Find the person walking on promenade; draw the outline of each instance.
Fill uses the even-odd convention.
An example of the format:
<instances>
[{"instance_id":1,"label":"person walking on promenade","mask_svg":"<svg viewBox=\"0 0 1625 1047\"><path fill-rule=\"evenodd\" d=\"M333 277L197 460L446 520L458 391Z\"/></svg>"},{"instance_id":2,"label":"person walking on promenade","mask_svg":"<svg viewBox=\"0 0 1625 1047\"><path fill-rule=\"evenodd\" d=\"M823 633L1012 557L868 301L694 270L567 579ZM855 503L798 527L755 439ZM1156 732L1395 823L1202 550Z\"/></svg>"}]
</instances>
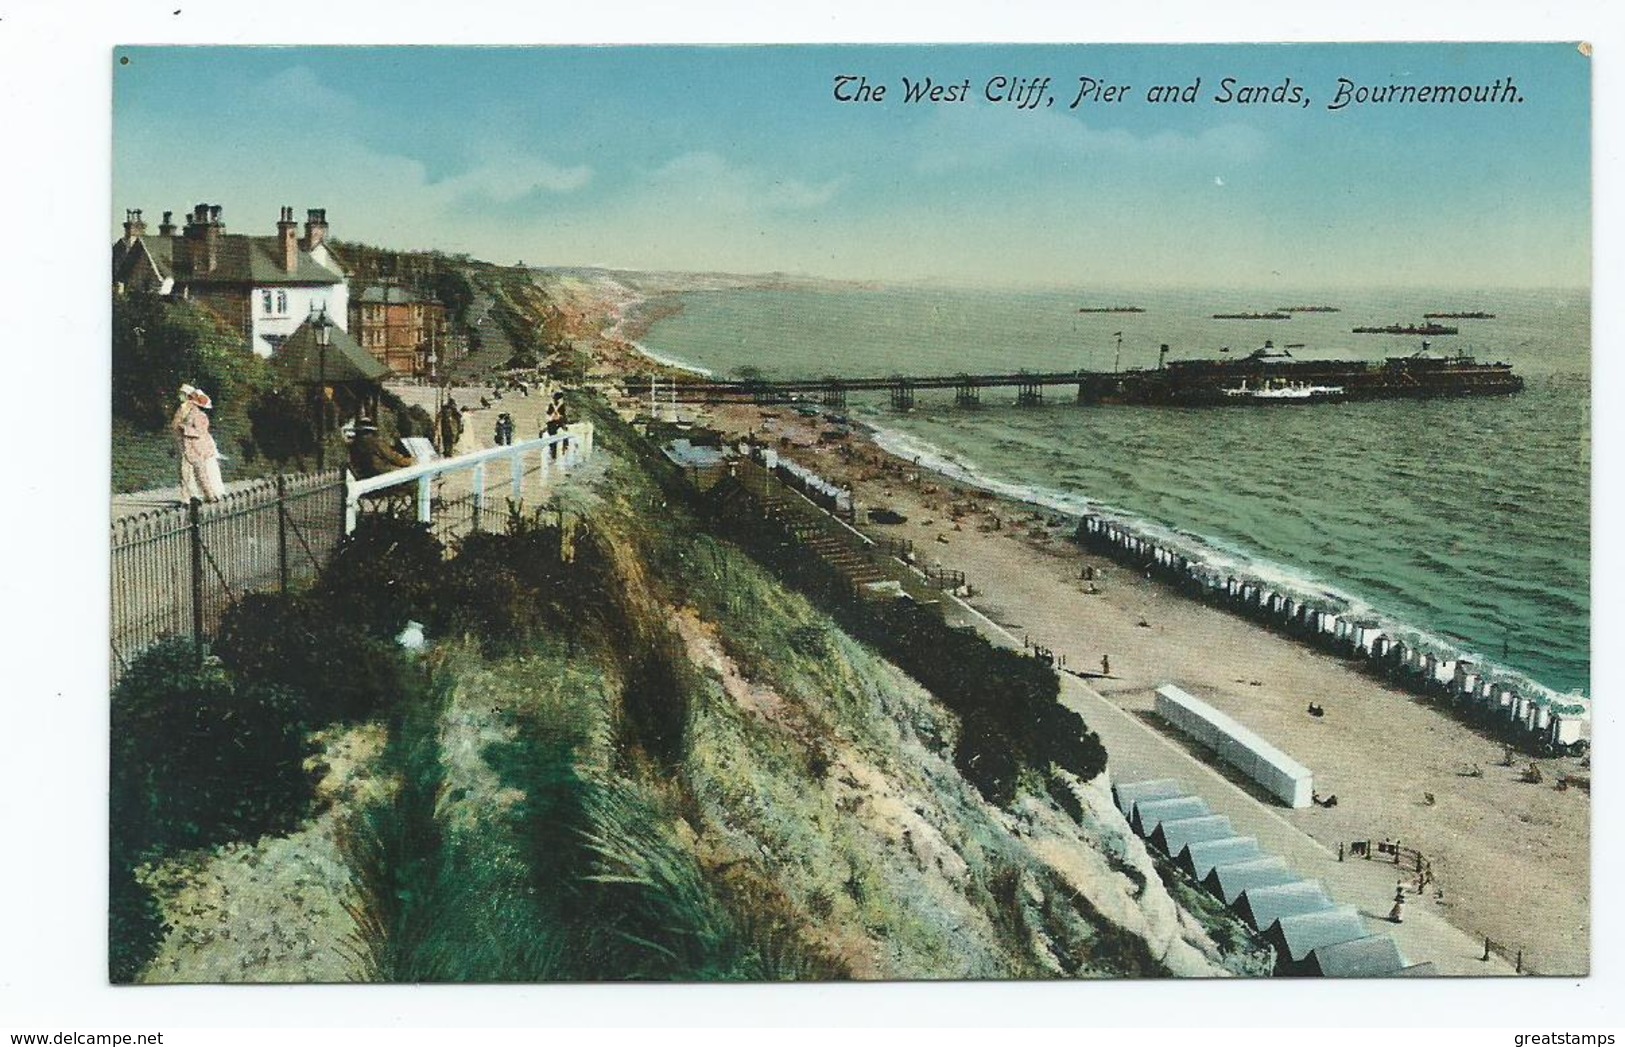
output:
<instances>
[{"instance_id":1,"label":"person walking on promenade","mask_svg":"<svg viewBox=\"0 0 1625 1047\"><path fill-rule=\"evenodd\" d=\"M189 384L180 386L181 402L172 420L172 428L179 442L181 486L183 502L214 502L222 498L224 493L217 446L210 432L210 424L206 411L212 408L212 401L207 394Z\"/></svg>"},{"instance_id":2,"label":"person walking on promenade","mask_svg":"<svg viewBox=\"0 0 1625 1047\"><path fill-rule=\"evenodd\" d=\"M554 435L563 429L567 424L566 410L562 392L555 391L546 411L545 435Z\"/></svg>"},{"instance_id":3,"label":"person walking on promenade","mask_svg":"<svg viewBox=\"0 0 1625 1047\"><path fill-rule=\"evenodd\" d=\"M1103 676L1110 676L1110 669L1109 656L1103 655L1101 659L1101 672Z\"/></svg>"}]
</instances>

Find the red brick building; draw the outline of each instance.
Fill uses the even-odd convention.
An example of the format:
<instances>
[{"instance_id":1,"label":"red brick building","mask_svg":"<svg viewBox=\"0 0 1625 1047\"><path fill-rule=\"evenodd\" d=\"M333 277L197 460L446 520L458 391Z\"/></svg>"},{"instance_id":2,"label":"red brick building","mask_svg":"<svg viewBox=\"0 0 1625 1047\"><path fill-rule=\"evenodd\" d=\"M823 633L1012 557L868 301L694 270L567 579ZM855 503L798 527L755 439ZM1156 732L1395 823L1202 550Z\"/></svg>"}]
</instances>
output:
<instances>
[{"instance_id":1,"label":"red brick building","mask_svg":"<svg viewBox=\"0 0 1625 1047\"><path fill-rule=\"evenodd\" d=\"M440 352L445 342L446 319L444 307L438 302L415 294L407 289L391 284L372 285L351 300L350 333L361 346L398 376L423 377L430 375L429 354Z\"/></svg>"}]
</instances>

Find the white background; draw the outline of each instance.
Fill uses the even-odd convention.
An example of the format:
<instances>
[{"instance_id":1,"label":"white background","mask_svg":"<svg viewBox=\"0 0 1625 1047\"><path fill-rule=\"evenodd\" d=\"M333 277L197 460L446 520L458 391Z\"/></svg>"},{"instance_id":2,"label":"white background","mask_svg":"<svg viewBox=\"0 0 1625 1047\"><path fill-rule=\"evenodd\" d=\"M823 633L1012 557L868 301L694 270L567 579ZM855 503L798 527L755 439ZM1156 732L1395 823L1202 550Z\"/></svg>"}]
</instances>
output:
<instances>
[{"instance_id":1,"label":"white background","mask_svg":"<svg viewBox=\"0 0 1625 1047\"><path fill-rule=\"evenodd\" d=\"M316 0L236 5L210 0L24 4L0 0L0 124L5 234L0 256L0 351L6 364L7 394L0 622L5 667L0 696L0 1031L262 1026L499 1027L563 1024L1078 1024L1096 1026L1486 1026L1537 1031L1609 1026L1621 1017L1619 789L1612 774L1620 693L1621 559L1609 542L1619 539L1620 425L1608 409L1624 389L1616 360L1621 295L1618 107L1625 38L1605 3L1367 2L1311 12L1309 4L1209 2L1112 4L936 3L910 9L873 0L777 11L771 3L668 5L576 0L569 11L477 0L444 3ZM1181 41L1588 40L1595 44L1595 149L1593 637L1598 753L1593 834L1594 973L1590 979L1364 983L1101 983L759 987L486 987L110 988L106 983L106 478L108 474L107 280L111 47L139 43L571 43L842 41L1176 42Z\"/></svg>"}]
</instances>

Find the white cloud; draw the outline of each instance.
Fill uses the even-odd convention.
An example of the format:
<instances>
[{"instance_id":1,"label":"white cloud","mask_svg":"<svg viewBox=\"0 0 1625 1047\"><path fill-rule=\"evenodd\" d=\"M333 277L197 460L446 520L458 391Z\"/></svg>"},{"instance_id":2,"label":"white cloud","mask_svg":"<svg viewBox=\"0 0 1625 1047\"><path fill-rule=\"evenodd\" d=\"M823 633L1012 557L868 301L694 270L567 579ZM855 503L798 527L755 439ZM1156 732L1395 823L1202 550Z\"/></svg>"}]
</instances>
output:
<instances>
[{"instance_id":1,"label":"white cloud","mask_svg":"<svg viewBox=\"0 0 1625 1047\"><path fill-rule=\"evenodd\" d=\"M845 179L834 179L821 183L809 183L798 179L776 177L757 169L734 166L717 153L706 151L686 153L673 158L651 172L647 180L648 194L671 206L720 210L729 212L792 211L816 208L832 200L841 189Z\"/></svg>"}]
</instances>

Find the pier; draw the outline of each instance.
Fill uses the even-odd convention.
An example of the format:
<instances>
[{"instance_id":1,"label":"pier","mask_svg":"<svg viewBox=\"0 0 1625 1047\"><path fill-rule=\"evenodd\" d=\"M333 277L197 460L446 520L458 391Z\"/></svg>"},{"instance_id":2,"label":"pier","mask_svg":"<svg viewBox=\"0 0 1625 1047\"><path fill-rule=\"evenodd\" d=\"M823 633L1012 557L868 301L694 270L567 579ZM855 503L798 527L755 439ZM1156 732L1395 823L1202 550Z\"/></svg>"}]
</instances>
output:
<instances>
[{"instance_id":1,"label":"pier","mask_svg":"<svg viewBox=\"0 0 1625 1047\"><path fill-rule=\"evenodd\" d=\"M1354 400L1504 395L1521 391L1524 381L1505 363L1480 364L1469 357L1431 357L1423 353L1377 361L1320 361L1297 359L1270 346L1240 359L1198 359L1167 362L1168 346L1163 345L1156 368L1115 371L1062 370L871 376L825 376L812 378L722 380L697 376L672 378L672 398L689 403L751 402L762 404L808 401L839 409L846 406L850 393L886 393L893 408L904 411L916 406L921 391L952 391L954 405L971 408L983 406L985 390L1014 389L1016 407L1036 407L1046 403L1046 390L1065 390L1076 404L1136 404L1170 406L1222 406L1248 402L1230 392L1239 388L1258 388L1271 381L1311 386L1337 387L1340 399Z\"/></svg>"}]
</instances>

